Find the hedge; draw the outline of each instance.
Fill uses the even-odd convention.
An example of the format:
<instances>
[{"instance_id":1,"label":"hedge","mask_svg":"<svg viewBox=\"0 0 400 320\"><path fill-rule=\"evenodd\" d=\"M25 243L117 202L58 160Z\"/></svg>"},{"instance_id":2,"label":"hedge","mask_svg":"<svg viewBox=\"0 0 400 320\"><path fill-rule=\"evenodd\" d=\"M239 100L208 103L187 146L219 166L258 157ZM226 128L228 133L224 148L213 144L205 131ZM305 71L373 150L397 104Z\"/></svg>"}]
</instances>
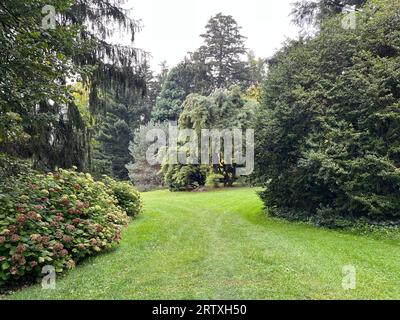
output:
<instances>
[{"instance_id":1,"label":"hedge","mask_svg":"<svg viewBox=\"0 0 400 320\"><path fill-rule=\"evenodd\" d=\"M0 286L26 280L31 281L42 276L42 267L49 265L54 266L57 272L62 272L68 269L74 268L76 264L85 258L111 248L120 242L122 229L129 223L129 218L123 207L125 203L119 203L112 190L105 183L96 181L88 174L60 169L54 173L42 174L31 172L13 178L13 184L1 183L0 189ZM137 214L141 207L140 195L135 194L137 206L131 211L133 204L129 203L129 211Z\"/></svg>"}]
</instances>

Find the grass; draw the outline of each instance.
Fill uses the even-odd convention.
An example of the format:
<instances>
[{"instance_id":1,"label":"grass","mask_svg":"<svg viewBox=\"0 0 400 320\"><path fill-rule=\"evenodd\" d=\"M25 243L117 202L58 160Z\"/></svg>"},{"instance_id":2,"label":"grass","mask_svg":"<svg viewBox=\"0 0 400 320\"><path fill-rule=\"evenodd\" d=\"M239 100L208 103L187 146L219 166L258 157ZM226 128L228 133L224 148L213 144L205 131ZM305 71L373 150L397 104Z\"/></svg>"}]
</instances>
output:
<instances>
[{"instance_id":1,"label":"grass","mask_svg":"<svg viewBox=\"0 0 400 320\"><path fill-rule=\"evenodd\" d=\"M114 251L91 259L66 275L58 278L56 290L42 290L38 284L7 297L11 299L384 299L400 299L400 250L398 242L342 233L269 218L263 213L261 204L254 189L233 189L199 193L171 193L167 191L157 191L144 194L146 208L144 213L125 231L121 245ZM345 291L342 286L342 267L346 265L354 265L357 271L357 289Z\"/></svg>"}]
</instances>

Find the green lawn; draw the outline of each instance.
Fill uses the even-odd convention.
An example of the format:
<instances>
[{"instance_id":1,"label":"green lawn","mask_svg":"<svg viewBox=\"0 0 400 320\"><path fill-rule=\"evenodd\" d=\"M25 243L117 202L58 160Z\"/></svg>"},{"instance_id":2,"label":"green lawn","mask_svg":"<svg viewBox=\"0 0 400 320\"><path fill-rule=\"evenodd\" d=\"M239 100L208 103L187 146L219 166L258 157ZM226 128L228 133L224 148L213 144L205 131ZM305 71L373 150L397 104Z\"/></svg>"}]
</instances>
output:
<instances>
[{"instance_id":1,"label":"green lawn","mask_svg":"<svg viewBox=\"0 0 400 320\"><path fill-rule=\"evenodd\" d=\"M125 232L121 245L114 251L91 259L63 277L57 278L57 290L42 290L40 286L34 286L8 297L15 299L332 299L336 298L343 299L400 298L400 248L397 242L385 240L379 240L291 223L269 218L263 213L261 204L254 189L234 189L200 193L171 193L167 191L145 193L145 211ZM357 270L357 289L345 291L342 286L342 269L343 265L354 265Z\"/></svg>"}]
</instances>

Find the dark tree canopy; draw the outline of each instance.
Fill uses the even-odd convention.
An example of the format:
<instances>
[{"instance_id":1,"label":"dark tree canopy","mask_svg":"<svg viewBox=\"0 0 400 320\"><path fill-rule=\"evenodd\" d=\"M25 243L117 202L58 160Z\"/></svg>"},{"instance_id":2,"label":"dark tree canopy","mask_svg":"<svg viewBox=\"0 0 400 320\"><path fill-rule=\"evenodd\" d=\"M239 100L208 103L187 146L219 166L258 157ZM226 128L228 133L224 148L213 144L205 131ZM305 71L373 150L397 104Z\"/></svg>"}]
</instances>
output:
<instances>
[{"instance_id":1,"label":"dark tree canopy","mask_svg":"<svg viewBox=\"0 0 400 320\"><path fill-rule=\"evenodd\" d=\"M132 40L140 27L122 7L123 0L72 0L68 1L52 0L19 0L11 1L7 0L0 3L0 58L2 62L0 66L0 121L2 125L0 131L0 151L17 156L32 157L39 166L52 169L57 166L70 167L74 165L86 170L90 169L90 143L92 135L76 106L72 93L71 79L82 80L90 92L90 109L93 117L105 107L103 96L112 94L123 96L127 100L134 101L137 96L137 91L145 86L137 71L138 61L138 50L132 47L114 45L107 41L116 31L127 33ZM54 28L45 28L42 23L44 16L42 9L47 6L53 6L57 14Z\"/></svg>"},{"instance_id":2,"label":"dark tree canopy","mask_svg":"<svg viewBox=\"0 0 400 320\"><path fill-rule=\"evenodd\" d=\"M290 42L271 60L270 71L264 87L264 99L256 122L256 175L266 187L263 198L271 214L292 219L303 219L330 226L340 226L360 220L376 223L398 222L400 209L399 140L400 56L398 31L400 27L400 5L384 0L378 2L379 10L365 6L357 17L357 28L353 30L343 30L340 16L330 18L325 21L319 34L312 39Z\"/></svg>"},{"instance_id":3,"label":"dark tree canopy","mask_svg":"<svg viewBox=\"0 0 400 320\"><path fill-rule=\"evenodd\" d=\"M195 90L193 83L195 75L192 68L190 62L185 60L169 72L163 84L162 89L152 113L152 119L157 122L172 121L177 121L182 110L182 103L189 94L194 92Z\"/></svg>"}]
</instances>

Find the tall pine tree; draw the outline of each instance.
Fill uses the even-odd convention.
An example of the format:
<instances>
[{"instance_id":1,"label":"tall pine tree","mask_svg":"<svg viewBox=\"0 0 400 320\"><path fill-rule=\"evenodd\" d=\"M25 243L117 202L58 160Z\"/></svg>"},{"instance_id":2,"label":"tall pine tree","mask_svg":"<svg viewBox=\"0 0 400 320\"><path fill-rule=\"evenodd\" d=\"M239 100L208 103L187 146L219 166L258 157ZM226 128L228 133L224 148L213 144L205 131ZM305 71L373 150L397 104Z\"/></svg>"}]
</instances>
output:
<instances>
[{"instance_id":1,"label":"tall pine tree","mask_svg":"<svg viewBox=\"0 0 400 320\"><path fill-rule=\"evenodd\" d=\"M201 53L205 59L205 63L209 65L214 86L217 88L229 88L230 85L237 84L240 80L242 71L244 67L244 63L241 59L246 53L244 42L245 38L240 32L241 28L232 16L220 13L211 18L206 26L206 33L200 36L204 39L205 45L200 48Z\"/></svg>"}]
</instances>

